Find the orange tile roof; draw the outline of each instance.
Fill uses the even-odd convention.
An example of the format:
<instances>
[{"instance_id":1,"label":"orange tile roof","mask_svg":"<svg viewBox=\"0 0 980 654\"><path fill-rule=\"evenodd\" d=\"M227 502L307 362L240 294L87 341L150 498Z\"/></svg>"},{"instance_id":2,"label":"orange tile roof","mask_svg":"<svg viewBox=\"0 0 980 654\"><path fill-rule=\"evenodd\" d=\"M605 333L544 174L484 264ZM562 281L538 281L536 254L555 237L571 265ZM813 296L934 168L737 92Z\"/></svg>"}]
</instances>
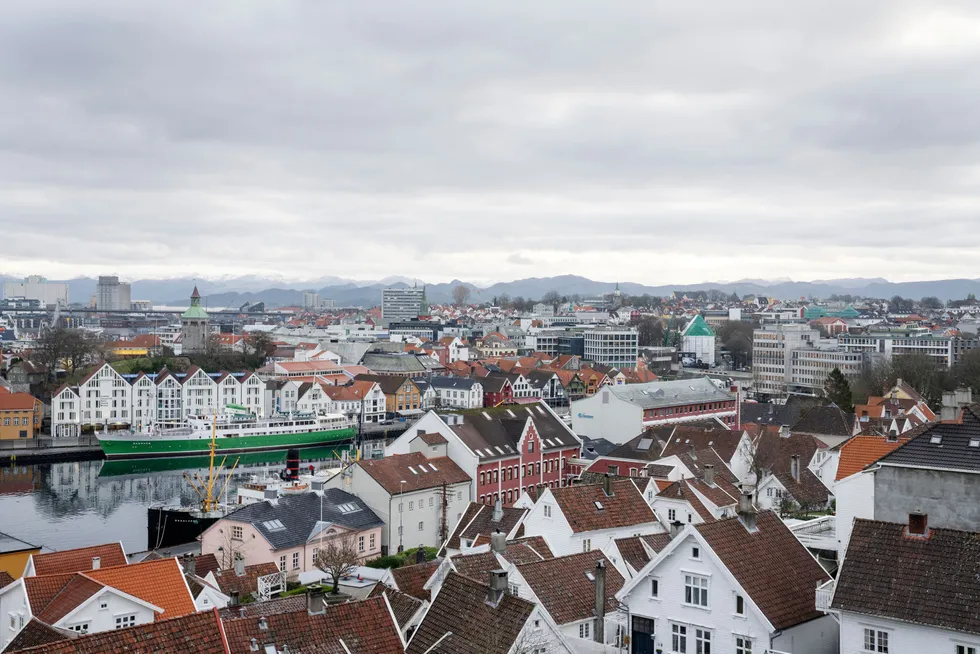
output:
<instances>
[{"instance_id":1,"label":"orange tile roof","mask_svg":"<svg viewBox=\"0 0 980 654\"><path fill-rule=\"evenodd\" d=\"M102 583L98 582L83 574L76 574L71 579L43 610L39 607L32 606L32 611L36 612L36 617L46 624L53 625L100 591L105 587Z\"/></svg>"},{"instance_id":2,"label":"orange tile roof","mask_svg":"<svg viewBox=\"0 0 980 654\"><path fill-rule=\"evenodd\" d=\"M72 578L72 573L25 577L23 579L32 613L39 613L45 609Z\"/></svg>"},{"instance_id":3,"label":"orange tile roof","mask_svg":"<svg viewBox=\"0 0 980 654\"><path fill-rule=\"evenodd\" d=\"M40 401L28 393L2 393L0 396L0 410L20 410L33 411Z\"/></svg>"},{"instance_id":4,"label":"orange tile roof","mask_svg":"<svg viewBox=\"0 0 980 654\"><path fill-rule=\"evenodd\" d=\"M180 567L175 558L168 558L112 568L104 568L86 573L93 579L161 608L165 612L156 615L156 619L172 618L196 612L196 608Z\"/></svg>"},{"instance_id":5,"label":"orange tile roof","mask_svg":"<svg viewBox=\"0 0 980 654\"><path fill-rule=\"evenodd\" d=\"M119 542L49 553L33 555L34 573L39 576L57 574L91 571L94 557L100 557L100 566L104 568L120 566L125 566L128 562L121 543Z\"/></svg>"},{"instance_id":6,"label":"orange tile roof","mask_svg":"<svg viewBox=\"0 0 980 654\"><path fill-rule=\"evenodd\" d=\"M858 435L845 442L841 447L836 480L840 480L855 474L893 451L911 439L905 436L900 436L894 441L889 441L886 436Z\"/></svg>"}]
</instances>

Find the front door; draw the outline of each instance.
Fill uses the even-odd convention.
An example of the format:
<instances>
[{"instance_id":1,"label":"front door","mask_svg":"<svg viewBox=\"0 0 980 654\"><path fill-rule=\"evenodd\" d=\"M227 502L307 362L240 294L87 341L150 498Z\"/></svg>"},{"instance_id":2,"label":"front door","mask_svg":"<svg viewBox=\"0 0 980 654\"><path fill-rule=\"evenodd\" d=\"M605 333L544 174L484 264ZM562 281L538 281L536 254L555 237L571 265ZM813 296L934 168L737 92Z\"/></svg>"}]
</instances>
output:
<instances>
[{"instance_id":1,"label":"front door","mask_svg":"<svg viewBox=\"0 0 980 654\"><path fill-rule=\"evenodd\" d=\"M632 620L631 643L631 650L632 654L654 654L655 650L655 620L648 618L634 616Z\"/></svg>"}]
</instances>

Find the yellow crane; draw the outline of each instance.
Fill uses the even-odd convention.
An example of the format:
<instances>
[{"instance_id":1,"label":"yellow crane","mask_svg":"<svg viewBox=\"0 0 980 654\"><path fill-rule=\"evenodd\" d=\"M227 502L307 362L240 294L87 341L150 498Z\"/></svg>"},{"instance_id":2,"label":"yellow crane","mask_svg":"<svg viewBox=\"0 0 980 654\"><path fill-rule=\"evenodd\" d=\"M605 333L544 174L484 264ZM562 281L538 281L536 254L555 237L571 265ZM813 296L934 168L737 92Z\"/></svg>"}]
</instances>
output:
<instances>
[{"instance_id":1,"label":"yellow crane","mask_svg":"<svg viewBox=\"0 0 980 654\"><path fill-rule=\"evenodd\" d=\"M209 474L206 482L196 472L193 479L184 471L184 476L201 499L201 509L203 513L208 513L219 508L219 498L224 494L232 473L237 466L240 459L236 459L235 463L227 473L224 484L220 492L215 495L214 490L215 484L228 457L223 457L220 464L215 468L217 412L214 419L209 450Z\"/></svg>"}]
</instances>

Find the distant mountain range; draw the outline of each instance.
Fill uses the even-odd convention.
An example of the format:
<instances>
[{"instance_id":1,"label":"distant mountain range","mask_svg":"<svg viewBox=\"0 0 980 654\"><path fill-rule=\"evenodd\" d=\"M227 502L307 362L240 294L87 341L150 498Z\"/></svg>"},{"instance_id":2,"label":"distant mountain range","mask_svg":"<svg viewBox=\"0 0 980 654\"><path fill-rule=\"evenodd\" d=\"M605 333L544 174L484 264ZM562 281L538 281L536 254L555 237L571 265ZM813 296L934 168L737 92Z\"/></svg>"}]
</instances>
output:
<instances>
[{"instance_id":1,"label":"distant mountain range","mask_svg":"<svg viewBox=\"0 0 980 654\"><path fill-rule=\"evenodd\" d=\"M311 290L319 293L322 298L334 300L337 306L353 306L372 307L380 304L382 289L389 286L406 288L416 281L402 275L368 282L327 276L300 282L251 275L215 279L185 278L136 280L132 282L132 300L149 300L159 305L187 306L192 288L196 285L210 308L238 307L247 302L263 302L270 308L302 304L304 291ZM955 279L893 283L881 278L803 281L747 279L731 282L714 282L652 286L622 281L619 286L623 294L667 296L676 291L716 290L741 296L752 294L787 300L808 297L825 298L834 294L887 299L895 295L917 299L930 295L944 300L965 298L970 293L980 296L980 279ZM613 291L617 283L596 281L573 274L551 277L533 278L497 283L485 288L459 281L426 285L428 300L433 303L452 302L453 290L459 283L471 288L470 302L487 302L504 295L537 299L552 291L568 296L592 297ZM95 292L97 281L91 278L68 279L70 299L74 302L86 302ZM20 279L0 274L0 281L16 281Z\"/></svg>"}]
</instances>

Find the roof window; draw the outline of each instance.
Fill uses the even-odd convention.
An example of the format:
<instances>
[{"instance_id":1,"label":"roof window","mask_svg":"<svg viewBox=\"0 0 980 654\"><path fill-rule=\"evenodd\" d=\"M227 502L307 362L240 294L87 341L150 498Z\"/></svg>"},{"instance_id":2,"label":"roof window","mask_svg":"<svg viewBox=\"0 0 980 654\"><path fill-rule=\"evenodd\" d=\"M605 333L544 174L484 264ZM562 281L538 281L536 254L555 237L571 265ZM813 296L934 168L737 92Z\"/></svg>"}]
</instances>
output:
<instances>
[{"instance_id":1,"label":"roof window","mask_svg":"<svg viewBox=\"0 0 980 654\"><path fill-rule=\"evenodd\" d=\"M285 530L285 527L281 521L277 519L266 521L261 524L268 530L272 532Z\"/></svg>"},{"instance_id":2,"label":"roof window","mask_svg":"<svg viewBox=\"0 0 980 654\"><path fill-rule=\"evenodd\" d=\"M432 470L437 472L438 470L435 465L434 465L431 463L428 464Z\"/></svg>"},{"instance_id":3,"label":"roof window","mask_svg":"<svg viewBox=\"0 0 980 654\"><path fill-rule=\"evenodd\" d=\"M976 448L980 448L980 438L971 438L969 443L969 447Z\"/></svg>"},{"instance_id":4,"label":"roof window","mask_svg":"<svg viewBox=\"0 0 980 654\"><path fill-rule=\"evenodd\" d=\"M412 466L408 466L408 468L412 473L413 474L417 475L419 474Z\"/></svg>"},{"instance_id":5,"label":"roof window","mask_svg":"<svg viewBox=\"0 0 980 654\"><path fill-rule=\"evenodd\" d=\"M940 435L932 435L930 438L930 443L933 444L937 444L937 445L942 443L942 436Z\"/></svg>"},{"instance_id":6,"label":"roof window","mask_svg":"<svg viewBox=\"0 0 980 654\"><path fill-rule=\"evenodd\" d=\"M594 501L594 504L597 509L601 511L602 510L604 510L604 508L603 504L599 501Z\"/></svg>"}]
</instances>

